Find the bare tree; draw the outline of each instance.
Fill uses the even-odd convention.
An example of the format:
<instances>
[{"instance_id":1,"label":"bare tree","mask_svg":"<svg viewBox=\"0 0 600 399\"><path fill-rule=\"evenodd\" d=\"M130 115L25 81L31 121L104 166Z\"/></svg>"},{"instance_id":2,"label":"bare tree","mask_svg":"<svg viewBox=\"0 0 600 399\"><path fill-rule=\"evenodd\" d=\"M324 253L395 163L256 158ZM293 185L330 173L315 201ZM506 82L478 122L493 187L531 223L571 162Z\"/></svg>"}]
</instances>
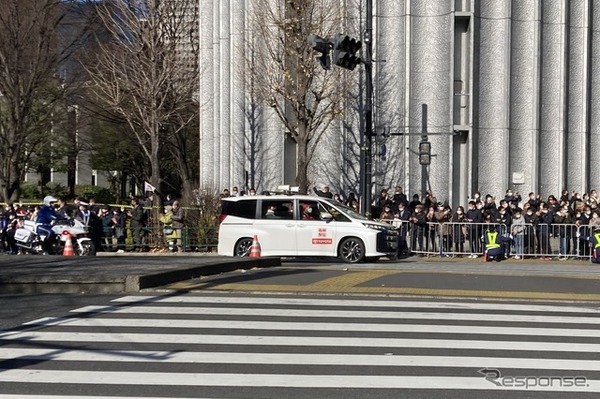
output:
<instances>
[{"instance_id":1,"label":"bare tree","mask_svg":"<svg viewBox=\"0 0 600 399\"><path fill-rule=\"evenodd\" d=\"M61 102L70 91L69 79L63 72L67 70L66 63L81 46L88 27L85 18L79 18L85 11L85 1L53 0L3 0L0 4L0 200L6 201L18 199L21 184L29 167L33 166L38 155L47 157L56 150L48 151L53 145L52 131L59 125L64 116L60 109L65 105Z\"/></svg>"},{"instance_id":2,"label":"bare tree","mask_svg":"<svg viewBox=\"0 0 600 399\"><path fill-rule=\"evenodd\" d=\"M266 156L267 150L271 149L271 145L264 138L265 133L264 114L264 108L257 97L256 81L253 76L249 76L250 80L247 85L246 97L242 103L244 107L245 121L248 127L244 131L244 136L242 162L247 166L246 189L255 188L263 186L264 180L264 175L261 171L263 167L267 165L269 161Z\"/></svg>"},{"instance_id":3,"label":"bare tree","mask_svg":"<svg viewBox=\"0 0 600 399\"><path fill-rule=\"evenodd\" d=\"M244 155L249 166L247 188L255 188L259 186L260 182L260 178L258 174L262 163L260 148L261 148L262 125L260 121L261 108L256 102L251 100L245 114L248 124L248 131L245 135L244 139Z\"/></svg>"},{"instance_id":4,"label":"bare tree","mask_svg":"<svg viewBox=\"0 0 600 399\"><path fill-rule=\"evenodd\" d=\"M324 37L332 37L339 29L341 21L340 2L335 0L293 0L282 2L275 2L268 0L254 0L253 27L254 34L247 44L246 68L256 82L257 97L264 103L273 108L287 131L297 143L297 171L296 182L301 192L308 192L310 185L308 174L308 169L320 140L335 119L343 115L343 99L347 92L347 86L343 84L345 75L339 67L326 71L322 70L307 40L309 35L314 34Z\"/></svg>"},{"instance_id":5,"label":"bare tree","mask_svg":"<svg viewBox=\"0 0 600 399\"><path fill-rule=\"evenodd\" d=\"M99 14L109 35L110 41L99 43L100 50L95 64L87 67L93 82L92 89L107 106L127 123L135 136L147 163L146 173L140 177L150 181L156 187L160 187L161 179L161 153L166 147L174 153L181 173L186 171L188 159L182 155L181 134L189 131L189 127L197 122L198 114L197 93L198 89L197 42L198 0L115 0L99 6ZM185 184L189 184L188 175L181 176Z\"/></svg>"},{"instance_id":6,"label":"bare tree","mask_svg":"<svg viewBox=\"0 0 600 399\"><path fill-rule=\"evenodd\" d=\"M186 201L190 201L194 198L193 193L194 182L198 182L198 172L199 158L198 160L199 137L198 133L199 129L197 118L199 108L197 104L191 104L189 110L190 114L194 114L194 118L189 119L193 122L186 122L185 129L177 128L178 123L172 123L170 126L172 130L170 138L167 147L170 157L173 163L181 184L182 196Z\"/></svg>"}]
</instances>

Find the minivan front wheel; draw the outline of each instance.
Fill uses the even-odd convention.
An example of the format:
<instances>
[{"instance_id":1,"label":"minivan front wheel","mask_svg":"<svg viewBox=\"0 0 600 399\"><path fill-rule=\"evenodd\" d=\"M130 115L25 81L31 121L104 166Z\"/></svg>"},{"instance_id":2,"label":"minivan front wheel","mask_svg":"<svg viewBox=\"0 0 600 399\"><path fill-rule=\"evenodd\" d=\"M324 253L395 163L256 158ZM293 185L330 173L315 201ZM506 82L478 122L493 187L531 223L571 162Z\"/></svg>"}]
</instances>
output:
<instances>
[{"instance_id":1,"label":"minivan front wheel","mask_svg":"<svg viewBox=\"0 0 600 399\"><path fill-rule=\"evenodd\" d=\"M363 242L357 238L350 237L343 240L340 245L339 250L339 256L344 262L349 263L358 263L364 260L365 254L365 250Z\"/></svg>"},{"instance_id":2,"label":"minivan front wheel","mask_svg":"<svg viewBox=\"0 0 600 399\"><path fill-rule=\"evenodd\" d=\"M234 256L245 257L249 256L253 240L248 237L247 237L240 239L236 244L234 250Z\"/></svg>"}]
</instances>

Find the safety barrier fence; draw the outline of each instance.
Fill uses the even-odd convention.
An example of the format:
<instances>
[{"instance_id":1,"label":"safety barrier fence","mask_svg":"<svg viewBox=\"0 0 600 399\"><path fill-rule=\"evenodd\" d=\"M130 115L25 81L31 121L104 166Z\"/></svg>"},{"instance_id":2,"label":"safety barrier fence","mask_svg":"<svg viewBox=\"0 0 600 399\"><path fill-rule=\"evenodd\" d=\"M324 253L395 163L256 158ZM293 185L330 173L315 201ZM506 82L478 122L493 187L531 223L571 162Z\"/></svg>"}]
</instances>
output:
<instances>
[{"instance_id":1,"label":"safety barrier fence","mask_svg":"<svg viewBox=\"0 0 600 399\"><path fill-rule=\"evenodd\" d=\"M407 221L393 220L381 220L396 227L399 232L399 255L415 254L426 256L455 257L481 257L486 249L483 239L487 231L495 230L502 238L502 243L506 256L518 259L534 258L567 260L572 259L590 260L592 249L590 242L584 239L593 235L593 226L573 224L513 224L509 226L497 223L470 223L451 222L441 223L435 222L419 223Z\"/></svg>"},{"instance_id":2,"label":"safety barrier fence","mask_svg":"<svg viewBox=\"0 0 600 399\"><path fill-rule=\"evenodd\" d=\"M204 228L184 227L181 231L181 249L186 252L216 252L217 246L218 228ZM175 243L173 238L169 235L164 233L163 228L157 228L147 227L143 229L142 240L142 244L145 250L156 251L167 251L175 249ZM132 231L128 226L125 230L125 238L119 242L115 236L111 235L98 234L97 240L101 246L103 251L109 252L119 250L130 251L134 249L134 244Z\"/></svg>"},{"instance_id":3,"label":"safety barrier fence","mask_svg":"<svg viewBox=\"0 0 600 399\"><path fill-rule=\"evenodd\" d=\"M534 258L576 259L589 260L593 249L585 238L593 235L593 227L588 225L568 224L513 224L509 226L496 223L466 223L448 222L444 223L430 222L419 224L413 222L396 220L381 220L394 226L399 231L399 255L413 254L426 256L453 257L467 257L482 256L485 249L483 237L487 231L494 230L505 238L502 243L507 256L519 259ZM215 252L218 241L218 228L202 228L184 227L182 231L182 249L187 252ZM173 240L163 233L162 228L146 228L144 232L144 246L151 250L173 250ZM119 246L115 237L102 237L102 250L113 251L118 249L129 250L133 249L133 241L131 229L127 228L124 246Z\"/></svg>"}]
</instances>

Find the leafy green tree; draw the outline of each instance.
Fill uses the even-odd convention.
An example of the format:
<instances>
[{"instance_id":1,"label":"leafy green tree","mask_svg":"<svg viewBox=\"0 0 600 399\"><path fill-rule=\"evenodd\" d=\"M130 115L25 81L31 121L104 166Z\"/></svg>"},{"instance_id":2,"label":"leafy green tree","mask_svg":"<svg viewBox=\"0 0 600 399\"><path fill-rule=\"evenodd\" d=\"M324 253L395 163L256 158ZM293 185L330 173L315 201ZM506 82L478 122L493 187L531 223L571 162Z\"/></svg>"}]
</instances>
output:
<instances>
[{"instance_id":1,"label":"leafy green tree","mask_svg":"<svg viewBox=\"0 0 600 399\"><path fill-rule=\"evenodd\" d=\"M61 68L74 53L80 48L87 29L87 24L69 24L74 14L82 11L83 1L55 0L3 0L0 4L0 201L16 200L19 196L20 186L28 169L38 170L42 164L48 166L48 157L53 156L48 150L53 144L53 131L60 123L60 104L69 88L68 82L61 74Z\"/></svg>"}]
</instances>

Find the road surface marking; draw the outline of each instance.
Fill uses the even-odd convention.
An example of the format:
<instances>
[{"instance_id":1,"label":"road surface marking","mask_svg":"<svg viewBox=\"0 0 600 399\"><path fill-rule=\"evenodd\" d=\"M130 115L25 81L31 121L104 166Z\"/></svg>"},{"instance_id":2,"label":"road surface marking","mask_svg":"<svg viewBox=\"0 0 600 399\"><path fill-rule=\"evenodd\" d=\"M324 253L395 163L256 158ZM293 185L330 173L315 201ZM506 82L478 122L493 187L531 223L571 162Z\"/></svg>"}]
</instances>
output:
<instances>
[{"instance_id":1,"label":"road surface marking","mask_svg":"<svg viewBox=\"0 0 600 399\"><path fill-rule=\"evenodd\" d=\"M537 322L572 324L600 324L600 317L570 316L502 314L432 312L414 312L392 311L359 310L355 311L337 310L303 309L277 308L235 308L213 307L187 307L141 306L121 307L87 306L71 311L75 313L108 314L168 314L191 315L223 315L236 316L299 317L338 318L358 318L366 320L376 318L382 319L457 320L539 323Z\"/></svg>"}]
</instances>

